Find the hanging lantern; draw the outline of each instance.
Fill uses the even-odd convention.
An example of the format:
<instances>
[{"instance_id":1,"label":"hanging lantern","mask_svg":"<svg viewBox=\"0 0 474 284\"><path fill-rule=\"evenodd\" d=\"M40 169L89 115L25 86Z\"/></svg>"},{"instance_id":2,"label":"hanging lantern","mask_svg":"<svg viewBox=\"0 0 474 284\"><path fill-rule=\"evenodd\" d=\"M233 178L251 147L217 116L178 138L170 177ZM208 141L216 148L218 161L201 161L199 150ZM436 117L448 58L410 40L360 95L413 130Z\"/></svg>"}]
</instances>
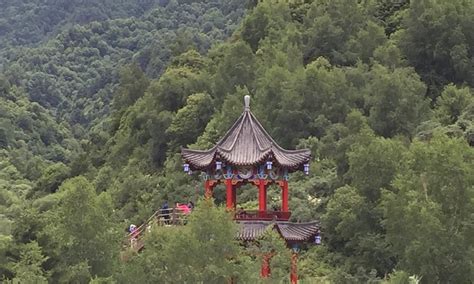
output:
<instances>
[{"instance_id":1,"label":"hanging lantern","mask_svg":"<svg viewBox=\"0 0 474 284\"><path fill-rule=\"evenodd\" d=\"M307 164L304 164L304 172L307 176L309 173L309 163L305 163Z\"/></svg>"},{"instance_id":2,"label":"hanging lantern","mask_svg":"<svg viewBox=\"0 0 474 284\"><path fill-rule=\"evenodd\" d=\"M267 170L271 170L272 168L272 162L270 161L268 161L266 162Z\"/></svg>"},{"instance_id":3,"label":"hanging lantern","mask_svg":"<svg viewBox=\"0 0 474 284\"><path fill-rule=\"evenodd\" d=\"M320 245L321 243L321 237L319 233L315 236L315 241L314 241L316 245Z\"/></svg>"},{"instance_id":4,"label":"hanging lantern","mask_svg":"<svg viewBox=\"0 0 474 284\"><path fill-rule=\"evenodd\" d=\"M222 169L222 162L220 161L216 161L216 171L218 171Z\"/></svg>"},{"instance_id":5,"label":"hanging lantern","mask_svg":"<svg viewBox=\"0 0 474 284\"><path fill-rule=\"evenodd\" d=\"M190 168L189 164L186 163L184 164L183 165L184 172L189 173L190 172Z\"/></svg>"},{"instance_id":6,"label":"hanging lantern","mask_svg":"<svg viewBox=\"0 0 474 284\"><path fill-rule=\"evenodd\" d=\"M318 229L315 235L314 242L316 245L320 245L322 240L321 237L320 230Z\"/></svg>"}]
</instances>

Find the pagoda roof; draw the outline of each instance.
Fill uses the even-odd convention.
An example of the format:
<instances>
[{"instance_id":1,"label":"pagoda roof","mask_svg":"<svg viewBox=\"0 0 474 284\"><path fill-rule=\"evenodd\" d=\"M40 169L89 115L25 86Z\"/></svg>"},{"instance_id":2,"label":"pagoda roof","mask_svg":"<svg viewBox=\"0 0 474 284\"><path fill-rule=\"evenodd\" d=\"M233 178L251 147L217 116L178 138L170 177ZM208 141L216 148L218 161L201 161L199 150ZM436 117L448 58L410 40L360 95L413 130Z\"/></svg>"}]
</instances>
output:
<instances>
[{"instance_id":1,"label":"pagoda roof","mask_svg":"<svg viewBox=\"0 0 474 284\"><path fill-rule=\"evenodd\" d=\"M237 237L238 240L248 241L252 241L260 238L264 233L267 229L271 229L275 230L287 241L311 241L318 232L320 228L319 222L315 221L306 223L297 223L277 221L239 221L239 229Z\"/></svg>"},{"instance_id":2,"label":"pagoda roof","mask_svg":"<svg viewBox=\"0 0 474 284\"><path fill-rule=\"evenodd\" d=\"M309 162L311 155L310 149L292 150L287 150L278 145L268 133L250 110L249 103L249 96L246 96L245 110L242 114L222 138L216 144L212 149L204 150L182 149L181 153L184 160L191 165L192 169L204 169L210 166L217 158L232 165L241 166L247 166L259 164L265 160L270 160L275 161L283 167L287 167L290 170L295 170L303 164Z\"/></svg>"}]
</instances>

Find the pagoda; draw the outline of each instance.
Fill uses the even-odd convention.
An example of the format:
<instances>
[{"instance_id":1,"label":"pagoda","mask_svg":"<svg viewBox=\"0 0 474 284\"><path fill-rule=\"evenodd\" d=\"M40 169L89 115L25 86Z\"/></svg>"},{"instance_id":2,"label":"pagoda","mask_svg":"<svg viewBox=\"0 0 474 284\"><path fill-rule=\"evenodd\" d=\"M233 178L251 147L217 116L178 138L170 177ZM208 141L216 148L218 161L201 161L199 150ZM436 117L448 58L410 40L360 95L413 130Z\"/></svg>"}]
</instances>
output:
<instances>
[{"instance_id":1,"label":"pagoda","mask_svg":"<svg viewBox=\"0 0 474 284\"><path fill-rule=\"evenodd\" d=\"M181 154L184 161L184 172L191 173L197 171L201 172L204 180L205 196L211 199L215 185L224 184L226 189L226 208L234 212L235 219L240 229L237 239L245 242L257 240L268 228L277 231L286 242L289 247L293 248L292 266L290 279L292 283L297 283L296 264L296 256L298 245L302 243L318 243L319 237L319 222L301 223L295 223L289 222L291 214L289 207L289 188L288 184L289 174L299 170L309 175L309 162L311 158L311 153L309 149L287 150L278 145L268 133L250 110L250 96L245 96L243 113L221 139L211 148L207 150L182 149ZM237 208L237 189L244 184L252 184L258 188L258 210L250 211ZM278 185L281 190L281 210L267 210L267 188L273 184ZM269 258L264 256L261 273L262 277L268 277L270 273Z\"/></svg>"}]
</instances>

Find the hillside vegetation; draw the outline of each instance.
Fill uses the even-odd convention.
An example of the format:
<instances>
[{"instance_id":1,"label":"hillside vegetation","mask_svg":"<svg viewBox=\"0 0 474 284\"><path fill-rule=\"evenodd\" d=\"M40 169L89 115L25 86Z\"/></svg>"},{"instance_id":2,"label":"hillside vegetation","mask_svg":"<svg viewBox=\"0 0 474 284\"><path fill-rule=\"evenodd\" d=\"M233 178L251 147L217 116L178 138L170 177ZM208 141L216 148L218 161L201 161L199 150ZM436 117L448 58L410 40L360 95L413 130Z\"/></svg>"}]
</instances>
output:
<instances>
[{"instance_id":1,"label":"hillside vegetation","mask_svg":"<svg viewBox=\"0 0 474 284\"><path fill-rule=\"evenodd\" d=\"M11 45L0 48L3 59L0 63L3 67L3 75L13 84L24 89L30 99L51 110L58 119L64 120L77 127L89 127L97 118L98 122L109 113L109 104L118 82L120 66L135 62L153 78L161 74L172 57L190 48L194 48L200 52L205 52L215 42L229 36L243 14L243 5L236 1L202 1L180 4L175 1L161 1L163 5L151 5L154 1L123 1L117 6L114 1L77 1L79 7L68 7L76 5L64 2L66 12L69 8L71 15L60 21L66 21L57 34L41 38L45 43L34 47ZM36 12L59 15L55 10L64 6L51 0L52 3L34 8ZM39 19L33 18L22 23L39 27ZM88 15L91 19L82 21L85 25L76 24L79 15ZM7 15L27 16L13 12ZM25 30L34 32L33 27L29 27ZM113 17L115 9L119 15ZM140 2L149 3L143 7ZM101 11L108 11L109 17ZM13 35L17 40L21 35ZM141 13L136 10L139 5ZM98 13L95 17L91 11ZM45 15L50 21L54 19ZM35 32L39 37L43 34ZM110 6L116 8L106 9ZM44 23L49 26L54 24Z\"/></svg>"},{"instance_id":2,"label":"hillside vegetation","mask_svg":"<svg viewBox=\"0 0 474 284\"><path fill-rule=\"evenodd\" d=\"M293 174L290 180L290 205L293 221L321 220L323 245L304 248L299 259L299 278L310 283L410 283L409 276L420 278L421 283L471 283L474 279L474 95L474 2L462 0L370 1L316 0L294 1L168 1L143 12L127 8L108 15L86 24L68 26L62 22L75 23L69 16L57 21L61 31L51 37L49 29L38 46L2 49L6 55L0 83L0 214L0 272L7 280L29 282L127 283L131 281L188 283L194 281L221 283L231 276L245 283L257 282L259 260L253 248L239 246L233 241L234 225L224 212L202 201L187 228L149 234L144 253L130 255L127 262L118 261L124 229L131 223L140 224L166 201L183 203L203 195L202 182L198 175L183 175L179 150L182 145L205 150L218 140L242 112L244 95L251 94L251 110L282 147L312 149L311 175ZM262 240L260 248L281 252L273 263L272 282L288 278L288 250L271 232ZM246 208L256 207L257 190L249 188L239 193L238 201ZM280 203L277 190L269 190L269 206ZM214 203L225 203L225 190L217 188Z\"/></svg>"}]
</instances>

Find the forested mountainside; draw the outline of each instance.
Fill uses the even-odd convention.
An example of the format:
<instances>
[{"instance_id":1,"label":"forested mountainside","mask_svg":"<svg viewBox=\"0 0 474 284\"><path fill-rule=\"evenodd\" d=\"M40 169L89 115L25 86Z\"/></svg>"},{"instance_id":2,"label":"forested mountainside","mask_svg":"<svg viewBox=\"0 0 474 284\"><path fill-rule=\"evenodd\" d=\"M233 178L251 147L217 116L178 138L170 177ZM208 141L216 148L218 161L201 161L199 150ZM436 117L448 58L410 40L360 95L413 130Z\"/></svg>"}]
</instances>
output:
<instances>
[{"instance_id":1,"label":"forested mountainside","mask_svg":"<svg viewBox=\"0 0 474 284\"><path fill-rule=\"evenodd\" d=\"M57 0L31 1L21 0L17 1L13 0L1 0L2 8L0 12L0 38L1 40L0 47L34 45L47 39L52 35L65 28L74 24L85 24L94 21L102 21L110 19L136 17L140 16L150 9L158 5L166 5L167 1L150 0L140 1L135 0L118 2L109 0L95 1L88 0L74 1Z\"/></svg>"},{"instance_id":2,"label":"forested mountainside","mask_svg":"<svg viewBox=\"0 0 474 284\"><path fill-rule=\"evenodd\" d=\"M56 35L43 38L43 43L33 47L3 46L0 51L4 55L0 78L1 109L0 116L0 134L5 170L12 162L20 177L35 183L50 165L52 175L60 175L71 166L72 159L81 153L88 140L88 128L101 123L110 112L111 94L117 90L121 69L128 65L145 70L150 78L157 78L173 56L191 48L203 53L214 43L227 37L235 28L244 12L243 4L233 1L204 1L179 3L175 1L163 1L143 17L133 18L134 10L129 8L130 3L124 1L123 5L117 4L115 8L131 13L126 18L91 22L85 25L73 25L74 21L67 21ZM6 2L7 10L20 7L52 13L63 6L58 2L45 3L40 1L36 4L20 2ZM22 19L23 23L32 25L27 30L38 24L32 20ZM26 17L23 13L13 13L9 16ZM103 1L90 2L96 6ZM129 72L124 68L123 77ZM76 9L70 8L76 13L81 13Z\"/></svg>"},{"instance_id":3,"label":"forested mountainside","mask_svg":"<svg viewBox=\"0 0 474 284\"><path fill-rule=\"evenodd\" d=\"M141 2L151 3L155 1L122 1L116 5L114 1L77 1L77 6L63 2L65 11L70 10L72 18L66 17L64 25L57 34L45 37L42 45L31 47L14 45L0 46L2 56L3 74L13 84L25 90L31 100L51 110L58 119L67 121L73 125L88 127L96 119L100 120L108 114L111 96L116 89L120 67L128 63L138 64L152 78L158 76L166 66L171 57L192 48L202 53L209 49L212 44L229 36L235 28L244 12L243 3L233 0L225 1L195 1L191 3L179 3L175 1L164 1L153 9L153 5L141 6ZM28 3L27 7L33 6L37 13L51 13L59 17L61 13L54 10L63 8L63 4L53 1L35 7L33 3ZM75 19L81 15L90 15L92 20L97 19L91 11L95 11L99 20L103 14L105 19L101 21L93 21L84 25L75 24ZM117 19L109 19L101 11L106 10L113 15L116 8L121 13L128 16ZM23 23L32 24L25 30L32 31L42 23L43 16L39 15L39 23L25 18ZM136 11L139 5L141 10L149 7L148 11L142 16ZM27 16L14 10L7 15ZM45 15L46 19L53 21L51 17ZM14 34L15 39L21 37ZM114 9L107 9L111 5Z\"/></svg>"},{"instance_id":4,"label":"forested mountainside","mask_svg":"<svg viewBox=\"0 0 474 284\"><path fill-rule=\"evenodd\" d=\"M474 2L466 0L366 1L323 0L281 1L159 1L148 9L130 9L134 2L91 1L89 19L79 11L67 12L46 27L40 39L25 43L17 40L22 31L0 29L10 43L2 47L3 67L0 82L0 217L0 272L6 281L28 282L167 283L221 283L232 276L244 283L258 282L259 259L251 256L252 248L238 246L233 240L234 226L227 214L203 201L185 228L150 233L143 253L128 255L127 261L120 261L121 241L128 223L140 224L165 202L186 202L203 194L200 176L183 174L179 150L182 145L204 150L217 141L241 113L244 95L251 95L251 110L279 144L286 148L310 148L313 158L310 177L294 173L290 180L290 205L293 221L321 220L323 245L306 247L300 254L298 277L309 283L410 283L421 278L420 283L471 283L474 279L474 80ZM285 247L270 233L262 243L262 247L282 252L273 260L272 281L281 281L287 277ZM238 201L245 208L256 208L256 189L239 192ZM269 207L280 202L275 188L269 192ZM220 205L224 200L224 191L217 188L214 202ZM57 4L42 1L40 6L53 11ZM13 15L1 16L2 28ZM107 5L115 5L112 13L104 12Z\"/></svg>"}]
</instances>

